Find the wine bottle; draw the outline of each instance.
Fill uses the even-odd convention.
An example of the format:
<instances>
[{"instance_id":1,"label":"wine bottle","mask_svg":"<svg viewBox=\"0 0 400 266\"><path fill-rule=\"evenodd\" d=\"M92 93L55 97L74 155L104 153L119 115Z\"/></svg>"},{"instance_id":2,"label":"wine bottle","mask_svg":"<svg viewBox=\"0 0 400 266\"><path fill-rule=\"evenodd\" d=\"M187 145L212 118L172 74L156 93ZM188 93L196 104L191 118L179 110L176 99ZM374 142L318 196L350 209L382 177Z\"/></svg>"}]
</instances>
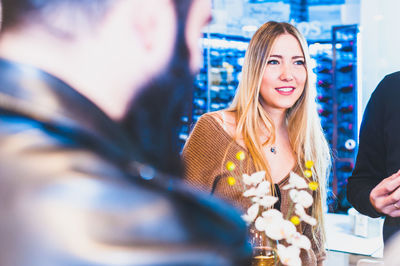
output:
<instances>
[{"instance_id":1,"label":"wine bottle","mask_svg":"<svg viewBox=\"0 0 400 266\"><path fill-rule=\"evenodd\" d=\"M332 69L323 67L321 68L317 68L317 73L326 74L330 74L332 73Z\"/></svg>"},{"instance_id":2,"label":"wine bottle","mask_svg":"<svg viewBox=\"0 0 400 266\"><path fill-rule=\"evenodd\" d=\"M338 128L339 132L346 133L351 132L353 129L353 123L346 122L342 122L342 124L341 122Z\"/></svg>"},{"instance_id":3,"label":"wine bottle","mask_svg":"<svg viewBox=\"0 0 400 266\"><path fill-rule=\"evenodd\" d=\"M323 62L332 63L332 59L328 57L324 56L323 56L317 60L319 60L319 61Z\"/></svg>"},{"instance_id":4,"label":"wine bottle","mask_svg":"<svg viewBox=\"0 0 400 266\"><path fill-rule=\"evenodd\" d=\"M332 113L332 111L328 109L324 108L322 108L318 110L319 115L325 117L327 117L331 115Z\"/></svg>"},{"instance_id":5,"label":"wine bottle","mask_svg":"<svg viewBox=\"0 0 400 266\"><path fill-rule=\"evenodd\" d=\"M344 45L340 48L341 51L348 52L352 52L353 50L353 46L354 48L353 42L349 42L351 43Z\"/></svg>"},{"instance_id":6,"label":"wine bottle","mask_svg":"<svg viewBox=\"0 0 400 266\"><path fill-rule=\"evenodd\" d=\"M348 173L353 171L354 165L352 162L342 162L338 168L339 171L340 169L340 171Z\"/></svg>"},{"instance_id":7,"label":"wine bottle","mask_svg":"<svg viewBox=\"0 0 400 266\"><path fill-rule=\"evenodd\" d=\"M339 91L345 93L347 93L353 91L354 85L352 84L345 86L339 88Z\"/></svg>"},{"instance_id":8,"label":"wine bottle","mask_svg":"<svg viewBox=\"0 0 400 266\"><path fill-rule=\"evenodd\" d=\"M319 86L323 88L330 88L332 87L332 83L328 82L329 81L319 80L318 83Z\"/></svg>"},{"instance_id":9,"label":"wine bottle","mask_svg":"<svg viewBox=\"0 0 400 266\"><path fill-rule=\"evenodd\" d=\"M317 96L317 100L320 102L325 103L329 102L332 98L330 95L324 95L322 94Z\"/></svg>"},{"instance_id":10,"label":"wine bottle","mask_svg":"<svg viewBox=\"0 0 400 266\"><path fill-rule=\"evenodd\" d=\"M354 108L352 104L348 104L350 105L342 105L339 107L339 111L343 113L352 113Z\"/></svg>"},{"instance_id":11,"label":"wine bottle","mask_svg":"<svg viewBox=\"0 0 400 266\"><path fill-rule=\"evenodd\" d=\"M353 70L353 65L351 62L350 64L343 66L338 69L340 72L345 73L349 72Z\"/></svg>"}]
</instances>

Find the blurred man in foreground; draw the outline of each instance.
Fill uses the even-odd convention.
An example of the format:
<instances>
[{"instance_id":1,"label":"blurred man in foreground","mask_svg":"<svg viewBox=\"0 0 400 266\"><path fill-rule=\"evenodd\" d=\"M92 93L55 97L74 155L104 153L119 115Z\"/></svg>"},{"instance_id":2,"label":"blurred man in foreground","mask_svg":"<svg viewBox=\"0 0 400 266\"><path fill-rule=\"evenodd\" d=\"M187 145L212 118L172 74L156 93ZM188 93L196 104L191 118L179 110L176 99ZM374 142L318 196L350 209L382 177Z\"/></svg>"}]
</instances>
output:
<instances>
[{"instance_id":1,"label":"blurred man in foreground","mask_svg":"<svg viewBox=\"0 0 400 266\"><path fill-rule=\"evenodd\" d=\"M184 96L188 93L200 56L197 46L202 27L210 20L210 2L205 0L42 0L3 0L3 26L0 40L0 265L72 266L77 265L246 265L250 251L245 238L245 225L235 210L202 194L196 194L182 186L178 179L162 173L179 173L181 168L176 146L178 121L184 109Z\"/></svg>"}]
</instances>

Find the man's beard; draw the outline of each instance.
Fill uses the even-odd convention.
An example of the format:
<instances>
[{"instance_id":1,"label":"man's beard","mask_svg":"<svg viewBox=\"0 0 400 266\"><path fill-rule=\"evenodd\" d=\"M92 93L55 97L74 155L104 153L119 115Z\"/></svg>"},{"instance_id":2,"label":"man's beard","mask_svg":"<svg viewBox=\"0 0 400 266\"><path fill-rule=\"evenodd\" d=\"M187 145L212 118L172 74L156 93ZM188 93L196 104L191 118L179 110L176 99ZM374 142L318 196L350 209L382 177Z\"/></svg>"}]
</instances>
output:
<instances>
[{"instance_id":1,"label":"man's beard","mask_svg":"<svg viewBox=\"0 0 400 266\"><path fill-rule=\"evenodd\" d=\"M135 97L130 106L127 113L122 122L135 146L135 153L137 161L151 165L156 169L168 174L175 175L181 175L183 169L180 157L180 149L179 132L182 126L181 119L191 105L191 98L193 87L194 75L190 73L188 56L186 50L182 51L176 49L171 61L164 71L140 90L139 94Z\"/></svg>"}]
</instances>

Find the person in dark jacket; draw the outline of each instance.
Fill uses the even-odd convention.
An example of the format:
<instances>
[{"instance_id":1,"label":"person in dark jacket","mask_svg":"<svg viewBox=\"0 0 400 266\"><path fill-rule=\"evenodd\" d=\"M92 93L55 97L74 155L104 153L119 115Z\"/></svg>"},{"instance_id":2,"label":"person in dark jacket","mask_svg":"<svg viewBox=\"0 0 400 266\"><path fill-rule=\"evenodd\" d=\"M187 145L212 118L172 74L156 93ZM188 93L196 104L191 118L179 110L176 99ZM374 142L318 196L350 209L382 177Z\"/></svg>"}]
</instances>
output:
<instances>
[{"instance_id":1,"label":"person in dark jacket","mask_svg":"<svg viewBox=\"0 0 400 266\"><path fill-rule=\"evenodd\" d=\"M178 122L184 108L184 96L189 93L200 54L196 44L202 28L210 19L210 2L203 0L78 0L39 1L35 0L3 0L3 26L0 38L0 265L14 266L137 265L246 265L252 253L246 238L246 226L235 209L207 195L193 191L181 183L179 153L175 147Z\"/></svg>"},{"instance_id":2,"label":"person in dark jacket","mask_svg":"<svg viewBox=\"0 0 400 266\"><path fill-rule=\"evenodd\" d=\"M382 216L386 217L383 229L383 236L385 242L396 232L400 229L400 136L400 106L399 102L400 96L400 72L395 72L385 77L379 84L373 93L366 108L363 119L360 132L359 147L355 168L351 176L348 180L347 191L348 201L361 213L374 218Z\"/></svg>"}]
</instances>

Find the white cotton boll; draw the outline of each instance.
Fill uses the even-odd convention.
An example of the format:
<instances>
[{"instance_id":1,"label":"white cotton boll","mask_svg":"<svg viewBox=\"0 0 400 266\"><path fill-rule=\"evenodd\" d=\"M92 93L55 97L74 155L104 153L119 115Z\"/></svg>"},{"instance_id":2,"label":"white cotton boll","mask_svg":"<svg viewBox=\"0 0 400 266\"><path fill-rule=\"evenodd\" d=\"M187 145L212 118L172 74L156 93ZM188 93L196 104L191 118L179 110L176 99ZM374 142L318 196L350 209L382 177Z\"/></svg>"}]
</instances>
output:
<instances>
[{"instance_id":1,"label":"white cotton boll","mask_svg":"<svg viewBox=\"0 0 400 266\"><path fill-rule=\"evenodd\" d=\"M266 223L264 218L262 217L258 217L255 222L255 227L259 232L260 230L260 232L265 230L266 226Z\"/></svg>"},{"instance_id":2,"label":"white cotton boll","mask_svg":"<svg viewBox=\"0 0 400 266\"><path fill-rule=\"evenodd\" d=\"M248 209L247 213L241 216L244 221L249 225L250 224L254 221L258 214L259 209L259 205L258 204L254 204Z\"/></svg>"},{"instance_id":3,"label":"white cotton boll","mask_svg":"<svg viewBox=\"0 0 400 266\"><path fill-rule=\"evenodd\" d=\"M301 215L306 214L304 207L300 204L295 204L295 213L300 216L303 216Z\"/></svg>"},{"instance_id":4,"label":"white cotton boll","mask_svg":"<svg viewBox=\"0 0 400 266\"><path fill-rule=\"evenodd\" d=\"M311 216L306 213L304 207L300 204L296 204L295 207L295 212L299 217L301 220L311 225L311 226L315 226L317 224L317 220Z\"/></svg>"},{"instance_id":5,"label":"white cotton boll","mask_svg":"<svg viewBox=\"0 0 400 266\"><path fill-rule=\"evenodd\" d=\"M259 204L267 208L269 208L273 206L278 200L278 198L276 197L270 196L266 196L264 197L258 201Z\"/></svg>"},{"instance_id":6,"label":"white cotton boll","mask_svg":"<svg viewBox=\"0 0 400 266\"><path fill-rule=\"evenodd\" d=\"M294 203L298 203L298 190L294 189L292 189L289 191L289 195L291 199Z\"/></svg>"},{"instance_id":7,"label":"white cotton boll","mask_svg":"<svg viewBox=\"0 0 400 266\"><path fill-rule=\"evenodd\" d=\"M246 185L251 186L249 185L255 186L262 182L264 180L265 176L265 171L261 171L254 173L251 175L243 174L242 177L243 181Z\"/></svg>"},{"instance_id":8,"label":"white cotton boll","mask_svg":"<svg viewBox=\"0 0 400 266\"><path fill-rule=\"evenodd\" d=\"M282 234L284 239L287 239L292 237L296 232L296 228L292 222L285 220L283 220L281 227Z\"/></svg>"},{"instance_id":9,"label":"white cotton boll","mask_svg":"<svg viewBox=\"0 0 400 266\"><path fill-rule=\"evenodd\" d=\"M256 188L252 187L250 189L246 190L243 194L244 197L248 197L255 196L256 194Z\"/></svg>"},{"instance_id":10,"label":"white cotton boll","mask_svg":"<svg viewBox=\"0 0 400 266\"><path fill-rule=\"evenodd\" d=\"M241 216L244 221L248 224L252 223L254 221L258 214L259 210L259 204L253 204L252 206L248 208L247 213Z\"/></svg>"},{"instance_id":11,"label":"white cotton boll","mask_svg":"<svg viewBox=\"0 0 400 266\"><path fill-rule=\"evenodd\" d=\"M317 220L314 218L308 215L305 216L300 219L312 226L315 226L317 224Z\"/></svg>"},{"instance_id":12,"label":"white cotton boll","mask_svg":"<svg viewBox=\"0 0 400 266\"><path fill-rule=\"evenodd\" d=\"M265 234L270 238L274 240L281 240L284 238L283 225L279 220L269 220L271 221L266 220L265 223Z\"/></svg>"},{"instance_id":13,"label":"white cotton boll","mask_svg":"<svg viewBox=\"0 0 400 266\"><path fill-rule=\"evenodd\" d=\"M262 182L265 178L265 171L258 171L260 172L253 173L250 178L252 183L252 184L256 185Z\"/></svg>"},{"instance_id":14,"label":"white cotton boll","mask_svg":"<svg viewBox=\"0 0 400 266\"><path fill-rule=\"evenodd\" d=\"M280 244L278 244L277 248L277 252L280 260L282 264L292 266L301 266L300 254L300 250L299 248L294 246L290 246L286 247Z\"/></svg>"},{"instance_id":15,"label":"white cotton boll","mask_svg":"<svg viewBox=\"0 0 400 266\"><path fill-rule=\"evenodd\" d=\"M313 198L311 194L306 191L302 190L304 191L299 191L298 196L298 203L300 203L303 207L308 208L312 205L313 201Z\"/></svg>"},{"instance_id":16,"label":"white cotton boll","mask_svg":"<svg viewBox=\"0 0 400 266\"><path fill-rule=\"evenodd\" d=\"M307 250L311 248L311 243L309 239L305 236L301 234L298 232L296 232L296 233L292 235L293 236L287 239L287 242L297 247L302 248Z\"/></svg>"},{"instance_id":17,"label":"white cotton boll","mask_svg":"<svg viewBox=\"0 0 400 266\"><path fill-rule=\"evenodd\" d=\"M283 216L281 212L275 209L270 209L268 210L263 212L262 215L264 217L268 219L275 219L282 220L283 218Z\"/></svg>"},{"instance_id":18,"label":"white cotton boll","mask_svg":"<svg viewBox=\"0 0 400 266\"><path fill-rule=\"evenodd\" d=\"M257 203L260 204L260 202L261 198L257 197L256 198L255 196L251 198L251 200L253 203Z\"/></svg>"},{"instance_id":19,"label":"white cotton boll","mask_svg":"<svg viewBox=\"0 0 400 266\"><path fill-rule=\"evenodd\" d=\"M258 214L259 210L259 204L254 204L250 207L249 208L247 213L249 217L252 220L250 221L254 221L254 220Z\"/></svg>"},{"instance_id":20,"label":"white cotton boll","mask_svg":"<svg viewBox=\"0 0 400 266\"><path fill-rule=\"evenodd\" d=\"M308 185L304 178L303 178L297 174L293 172L290 172L289 183L290 184L296 188L299 189L303 189L308 188Z\"/></svg>"},{"instance_id":21,"label":"white cotton boll","mask_svg":"<svg viewBox=\"0 0 400 266\"><path fill-rule=\"evenodd\" d=\"M247 185L252 185L252 181L251 176L247 175L248 174L243 174L242 176L243 182Z\"/></svg>"},{"instance_id":22,"label":"white cotton boll","mask_svg":"<svg viewBox=\"0 0 400 266\"><path fill-rule=\"evenodd\" d=\"M289 183L289 184L286 185L282 187L282 190L286 190L291 189L296 187L294 185Z\"/></svg>"},{"instance_id":23,"label":"white cotton boll","mask_svg":"<svg viewBox=\"0 0 400 266\"><path fill-rule=\"evenodd\" d=\"M265 232L268 237L274 240L280 240L288 238L292 236L296 231L296 229L294 225L290 222L286 220L281 219L277 219L269 220L266 217L265 222L266 222L265 227Z\"/></svg>"},{"instance_id":24,"label":"white cotton boll","mask_svg":"<svg viewBox=\"0 0 400 266\"><path fill-rule=\"evenodd\" d=\"M248 215L246 214L244 214L240 217L247 223L245 224L250 225L252 221Z\"/></svg>"},{"instance_id":25,"label":"white cotton boll","mask_svg":"<svg viewBox=\"0 0 400 266\"><path fill-rule=\"evenodd\" d=\"M270 190L270 183L268 181L264 181L262 182L261 182L258 186L256 190L256 194L258 197L262 197L268 194Z\"/></svg>"},{"instance_id":26,"label":"white cotton boll","mask_svg":"<svg viewBox=\"0 0 400 266\"><path fill-rule=\"evenodd\" d=\"M311 194L306 191L302 190L303 191L299 191L295 189L291 189L293 190L289 191L289 195L292 201L301 205L306 208L310 207L312 205L313 201Z\"/></svg>"}]
</instances>

